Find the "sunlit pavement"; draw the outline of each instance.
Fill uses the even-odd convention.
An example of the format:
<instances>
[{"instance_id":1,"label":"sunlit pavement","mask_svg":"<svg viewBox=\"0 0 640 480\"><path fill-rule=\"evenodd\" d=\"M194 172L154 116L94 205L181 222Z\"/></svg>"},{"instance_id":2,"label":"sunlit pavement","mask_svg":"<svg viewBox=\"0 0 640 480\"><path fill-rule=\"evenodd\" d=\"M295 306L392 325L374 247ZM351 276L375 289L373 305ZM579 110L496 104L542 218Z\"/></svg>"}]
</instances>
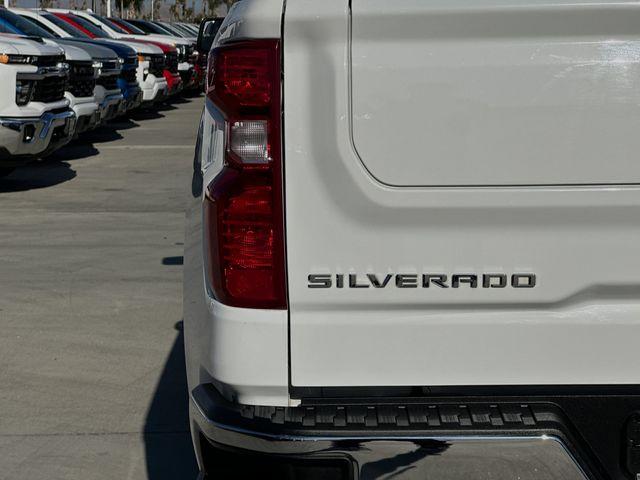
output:
<instances>
[{"instance_id":1,"label":"sunlit pavement","mask_svg":"<svg viewBox=\"0 0 640 480\"><path fill-rule=\"evenodd\" d=\"M203 98L191 98L155 112L144 112L91 133L58 153L55 159L21 169L0 182L0 457L0 479L43 480L151 479L195 479L196 472L187 425L187 406L181 328L181 283L185 201L190 191L194 142Z\"/></svg>"}]
</instances>

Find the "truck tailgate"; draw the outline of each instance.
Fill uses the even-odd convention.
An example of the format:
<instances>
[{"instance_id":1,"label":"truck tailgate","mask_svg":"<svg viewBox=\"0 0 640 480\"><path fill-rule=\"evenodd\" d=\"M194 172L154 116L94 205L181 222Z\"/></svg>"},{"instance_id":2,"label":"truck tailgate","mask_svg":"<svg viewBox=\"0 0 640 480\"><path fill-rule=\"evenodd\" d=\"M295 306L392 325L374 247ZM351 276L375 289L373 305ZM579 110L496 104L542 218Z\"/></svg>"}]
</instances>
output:
<instances>
[{"instance_id":1,"label":"truck tailgate","mask_svg":"<svg viewBox=\"0 0 640 480\"><path fill-rule=\"evenodd\" d=\"M640 180L640 164L637 160L640 137L634 134L640 127L640 45L637 26L640 22L640 8L628 4L610 3L570 5L563 2L429 1L352 1L352 104L353 138L357 154L372 176L388 185L526 185L636 183Z\"/></svg>"},{"instance_id":2,"label":"truck tailgate","mask_svg":"<svg viewBox=\"0 0 640 480\"><path fill-rule=\"evenodd\" d=\"M639 137L635 133L640 125L640 34L640 6L631 2L558 3L537 1L352 0L331 0L289 2L284 17L284 117L286 224L290 317L291 381L294 386L640 384L640 357L636 354L640 328L640 192Z\"/></svg>"}]
</instances>

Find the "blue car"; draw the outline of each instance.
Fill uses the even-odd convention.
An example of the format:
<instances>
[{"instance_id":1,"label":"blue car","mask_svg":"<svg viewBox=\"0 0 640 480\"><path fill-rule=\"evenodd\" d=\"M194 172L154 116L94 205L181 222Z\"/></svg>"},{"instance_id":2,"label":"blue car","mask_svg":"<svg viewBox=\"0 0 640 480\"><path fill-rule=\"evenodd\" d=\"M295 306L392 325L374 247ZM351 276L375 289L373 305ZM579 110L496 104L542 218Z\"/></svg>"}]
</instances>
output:
<instances>
[{"instance_id":1,"label":"blue car","mask_svg":"<svg viewBox=\"0 0 640 480\"><path fill-rule=\"evenodd\" d=\"M121 105L121 114L127 111L138 107L142 102L143 93L139 85L136 77L138 65L138 58L135 50L127 46L106 40L88 40L79 39L80 42L87 42L109 48L114 51L122 61L122 70L120 75L117 80L117 85L121 90L125 101Z\"/></svg>"}]
</instances>

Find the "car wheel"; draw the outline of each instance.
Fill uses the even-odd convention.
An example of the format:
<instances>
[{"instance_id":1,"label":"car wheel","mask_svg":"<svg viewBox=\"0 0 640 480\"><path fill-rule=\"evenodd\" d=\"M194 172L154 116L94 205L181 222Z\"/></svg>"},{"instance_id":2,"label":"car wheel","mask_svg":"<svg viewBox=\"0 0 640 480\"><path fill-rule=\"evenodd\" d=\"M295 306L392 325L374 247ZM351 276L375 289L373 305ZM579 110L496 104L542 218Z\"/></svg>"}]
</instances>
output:
<instances>
[{"instance_id":1,"label":"car wheel","mask_svg":"<svg viewBox=\"0 0 640 480\"><path fill-rule=\"evenodd\" d=\"M11 173L15 170L15 168L5 167L1 167L0 170L0 178L8 176Z\"/></svg>"}]
</instances>

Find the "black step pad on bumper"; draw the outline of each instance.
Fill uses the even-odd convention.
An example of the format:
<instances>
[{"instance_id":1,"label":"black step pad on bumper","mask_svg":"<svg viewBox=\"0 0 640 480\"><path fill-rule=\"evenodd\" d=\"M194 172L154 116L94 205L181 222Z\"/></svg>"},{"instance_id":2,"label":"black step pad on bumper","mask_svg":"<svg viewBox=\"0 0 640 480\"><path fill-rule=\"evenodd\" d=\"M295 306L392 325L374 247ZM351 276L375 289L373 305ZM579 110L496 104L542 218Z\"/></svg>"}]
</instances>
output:
<instances>
[{"instance_id":1,"label":"black step pad on bumper","mask_svg":"<svg viewBox=\"0 0 640 480\"><path fill-rule=\"evenodd\" d=\"M274 425L285 425L309 428L319 427L346 428L386 428L401 429L415 427L422 429L451 428L468 428L472 429L498 427L502 429L514 429L530 428L539 425L543 427L557 420L552 408L532 408L527 405L446 405L411 404L407 405L360 405L338 406L311 406L290 408L241 406L237 412L245 419L264 420Z\"/></svg>"},{"instance_id":2,"label":"black step pad on bumper","mask_svg":"<svg viewBox=\"0 0 640 480\"><path fill-rule=\"evenodd\" d=\"M524 440L533 440L532 452L547 438L568 450L567 457L580 466L585 478L598 480L616 478L606 474L587 444L573 427L561 409L553 402L496 402L473 399L464 402L452 402L446 399L405 399L401 401L357 400L340 399L340 403L309 404L296 407L275 407L240 405L226 401L212 385L201 385L192 392L192 408L195 415L203 436L213 444L255 452L292 456L347 452L348 456L356 458L356 449L378 449L381 440L389 442L430 442L455 445L449 452L458 452L472 449L469 442L479 444L475 448L502 449L511 447L510 438L515 446ZM491 448L479 445L484 442L493 444Z\"/></svg>"},{"instance_id":3,"label":"black step pad on bumper","mask_svg":"<svg viewBox=\"0 0 640 480\"><path fill-rule=\"evenodd\" d=\"M387 404L307 405L296 407L278 407L243 405L227 402L212 385L201 385L192 392L192 396L207 417L245 427L250 426L263 432L289 433L330 432L334 434L344 432L421 430L433 432L462 431L487 431L516 433L520 431L562 431L565 420L559 407L549 403L536 404L506 403L499 404L474 402L461 404L407 402L400 405Z\"/></svg>"}]
</instances>

